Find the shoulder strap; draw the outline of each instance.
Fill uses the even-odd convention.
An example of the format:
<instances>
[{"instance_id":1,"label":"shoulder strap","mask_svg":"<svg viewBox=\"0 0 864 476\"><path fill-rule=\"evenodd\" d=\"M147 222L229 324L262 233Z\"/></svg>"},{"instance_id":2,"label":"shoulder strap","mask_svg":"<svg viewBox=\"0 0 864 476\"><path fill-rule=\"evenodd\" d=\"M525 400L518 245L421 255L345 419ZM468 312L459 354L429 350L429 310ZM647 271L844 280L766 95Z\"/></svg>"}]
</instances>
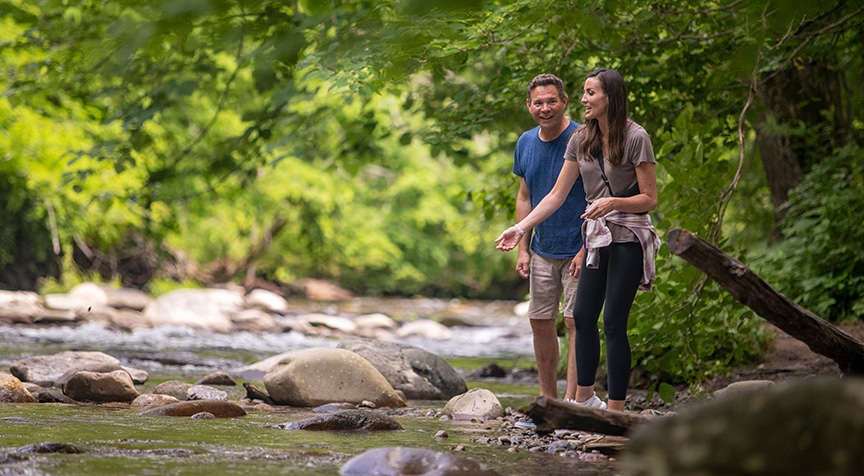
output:
<instances>
[{"instance_id":1,"label":"shoulder strap","mask_svg":"<svg viewBox=\"0 0 864 476\"><path fill-rule=\"evenodd\" d=\"M611 196L615 196L614 192L612 191L610 183L605 173L605 167L604 165L605 159L602 155L597 159L599 164L601 177L605 184Z\"/></svg>"}]
</instances>

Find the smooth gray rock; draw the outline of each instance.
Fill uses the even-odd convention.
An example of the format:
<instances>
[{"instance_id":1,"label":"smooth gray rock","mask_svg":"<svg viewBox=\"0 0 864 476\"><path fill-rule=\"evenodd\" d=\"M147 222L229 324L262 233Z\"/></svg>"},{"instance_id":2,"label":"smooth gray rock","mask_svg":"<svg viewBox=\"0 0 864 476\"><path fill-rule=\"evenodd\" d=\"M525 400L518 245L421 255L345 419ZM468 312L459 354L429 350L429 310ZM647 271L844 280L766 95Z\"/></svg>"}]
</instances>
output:
<instances>
[{"instance_id":1,"label":"smooth gray rock","mask_svg":"<svg viewBox=\"0 0 864 476\"><path fill-rule=\"evenodd\" d=\"M117 369L121 367L119 359L101 352L73 351L65 351L51 355L39 355L26 358L13 362L10 366L10 373L25 382L34 382L44 387L53 386L65 374L71 370L110 369Z\"/></svg>"},{"instance_id":2,"label":"smooth gray rock","mask_svg":"<svg viewBox=\"0 0 864 476\"><path fill-rule=\"evenodd\" d=\"M444 400L468 391L463 378L442 358L434 354L414 346L359 337L344 337L336 347L355 352L371 363L387 380L397 390L402 391L408 400Z\"/></svg>"},{"instance_id":3,"label":"smooth gray rock","mask_svg":"<svg viewBox=\"0 0 864 476\"><path fill-rule=\"evenodd\" d=\"M77 401L108 402L131 402L140 395L135 387L130 375L123 370L117 370L105 373L85 371L79 371L66 380L62 388L65 395Z\"/></svg>"},{"instance_id":4,"label":"smooth gray rock","mask_svg":"<svg viewBox=\"0 0 864 476\"><path fill-rule=\"evenodd\" d=\"M344 402L359 404L365 401L373 402L377 407L402 407L406 404L382 375L366 360L354 352L342 349L318 348L297 351L288 354L264 376L263 381L270 396L277 404L306 407L314 407L329 403Z\"/></svg>"},{"instance_id":5,"label":"smooth gray rock","mask_svg":"<svg viewBox=\"0 0 864 476\"><path fill-rule=\"evenodd\" d=\"M505 415L503 407L495 394L487 389L478 388L474 388L463 394L458 395L450 399L441 411L445 414L449 415L455 420L470 420L474 419L491 420Z\"/></svg>"}]
</instances>

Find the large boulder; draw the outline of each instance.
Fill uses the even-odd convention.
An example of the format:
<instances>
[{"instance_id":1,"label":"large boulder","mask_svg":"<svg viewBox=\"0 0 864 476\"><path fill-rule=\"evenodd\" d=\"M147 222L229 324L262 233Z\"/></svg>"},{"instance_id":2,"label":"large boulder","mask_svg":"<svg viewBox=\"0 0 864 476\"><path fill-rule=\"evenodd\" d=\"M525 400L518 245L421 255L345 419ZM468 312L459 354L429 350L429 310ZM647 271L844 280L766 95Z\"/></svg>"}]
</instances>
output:
<instances>
[{"instance_id":1,"label":"large boulder","mask_svg":"<svg viewBox=\"0 0 864 476\"><path fill-rule=\"evenodd\" d=\"M622 458L623 474L629 476L720 474L753 475L760 474L793 475L860 475L864 466L864 393L864 381L852 377L841 379L810 379L769 386L746 392L730 393L710 402L683 410L678 415L654 420L634 430Z\"/></svg>"},{"instance_id":2,"label":"large boulder","mask_svg":"<svg viewBox=\"0 0 864 476\"><path fill-rule=\"evenodd\" d=\"M372 364L387 380L395 389L403 392L407 399L418 400L444 400L468 391L464 380L443 358L417 347L399 343L379 341L361 337L344 337L336 347L357 353Z\"/></svg>"},{"instance_id":3,"label":"large boulder","mask_svg":"<svg viewBox=\"0 0 864 476\"><path fill-rule=\"evenodd\" d=\"M373 402L376 406L395 407L402 407L406 404L381 373L366 360L354 352L342 349L317 348L297 351L288 354L264 376L263 382L271 398L278 404L303 407L313 407L334 402L345 402L357 404L367 401Z\"/></svg>"}]
</instances>

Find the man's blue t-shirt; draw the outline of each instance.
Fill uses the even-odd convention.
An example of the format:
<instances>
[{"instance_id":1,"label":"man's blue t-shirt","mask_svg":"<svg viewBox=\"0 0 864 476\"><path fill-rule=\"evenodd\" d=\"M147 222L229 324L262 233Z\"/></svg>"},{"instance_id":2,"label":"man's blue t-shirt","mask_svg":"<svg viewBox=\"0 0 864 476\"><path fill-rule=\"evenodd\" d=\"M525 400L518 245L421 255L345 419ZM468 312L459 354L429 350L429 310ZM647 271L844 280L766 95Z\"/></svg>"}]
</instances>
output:
<instances>
[{"instance_id":1,"label":"man's blue t-shirt","mask_svg":"<svg viewBox=\"0 0 864 476\"><path fill-rule=\"evenodd\" d=\"M514 155L513 173L525 180L529 189L532 208L536 206L553 187L564 162L564 154L571 134L580 125L571 119L568 128L553 141L545 142L539 138L539 126L522 134L517 143ZM586 207L584 186L580 175L562 206L544 221L535 226L531 247L533 252L550 259L560 259L574 257L583 246L581 231L582 220L580 217Z\"/></svg>"}]
</instances>

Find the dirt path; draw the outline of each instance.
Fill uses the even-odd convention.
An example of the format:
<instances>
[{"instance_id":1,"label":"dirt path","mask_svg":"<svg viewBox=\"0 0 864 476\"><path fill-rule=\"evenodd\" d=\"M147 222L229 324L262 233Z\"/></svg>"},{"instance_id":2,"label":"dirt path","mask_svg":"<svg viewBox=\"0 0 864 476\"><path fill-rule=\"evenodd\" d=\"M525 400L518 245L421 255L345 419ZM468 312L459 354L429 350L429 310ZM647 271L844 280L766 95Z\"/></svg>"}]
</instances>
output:
<instances>
[{"instance_id":1,"label":"dirt path","mask_svg":"<svg viewBox=\"0 0 864 476\"><path fill-rule=\"evenodd\" d=\"M766 380L779 381L788 379L818 376L840 376L838 365L830 359L815 353L804 343L792 337L773 326L767 324L775 333L776 337L772 343L771 348L763 362L746 367L733 369L732 375L714 379L708 384L709 388L716 390L734 382L748 380ZM837 326L857 339L864 341L864 321L854 323L845 323Z\"/></svg>"}]
</instances>

